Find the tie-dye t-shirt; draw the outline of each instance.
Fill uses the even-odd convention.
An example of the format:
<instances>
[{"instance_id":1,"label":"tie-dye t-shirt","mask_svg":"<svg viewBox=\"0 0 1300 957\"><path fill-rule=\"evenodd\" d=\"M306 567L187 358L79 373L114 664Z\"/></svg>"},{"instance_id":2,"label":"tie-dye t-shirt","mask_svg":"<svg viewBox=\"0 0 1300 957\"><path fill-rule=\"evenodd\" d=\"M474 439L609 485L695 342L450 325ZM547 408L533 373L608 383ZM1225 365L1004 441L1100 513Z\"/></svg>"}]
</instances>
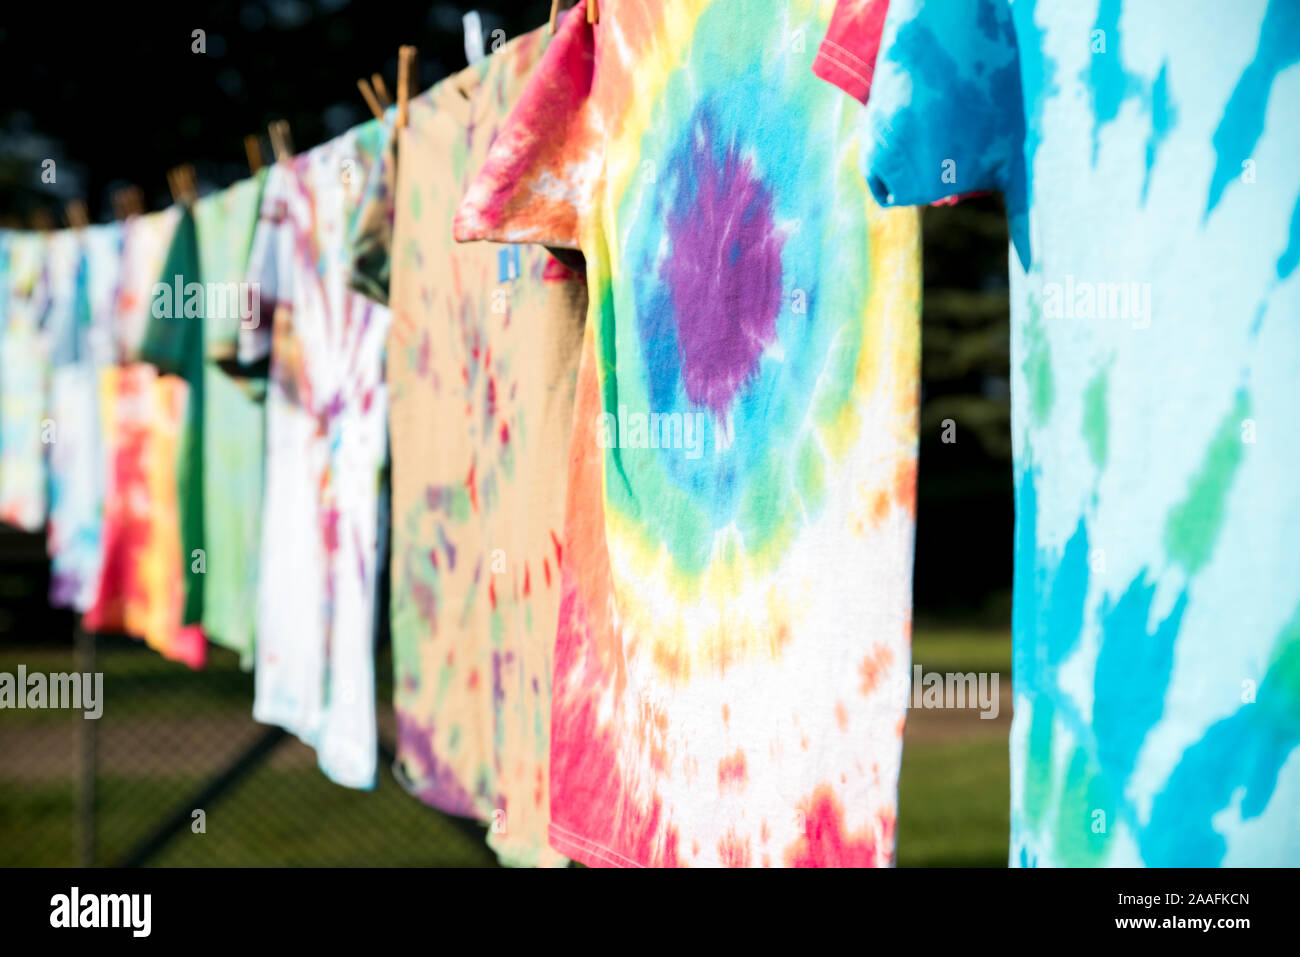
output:
<instances>
[{"instance_id":1,"label":"tie-dye t-shirt","mask_svg":"<svg viewBox=\"0 0 1300 957\"><path fill-rule=\"evenodd\" d=\"M373 657L379 553L380 474L385 464L387 401L381 366L390 313L348 288L352 254L349 239L368 171L383 146L383 125L374 120L269 170L249 264L249 279L259 285L259 325L240 329L239 352L244 362L271 359L266 406L266 459L259 567L254 718L285 727L316 748L321 769L340 785L372 788L378 771Z\"/></svg>"},{"instance_id":2,"label":"tie-dye t-shirt","mask_svg":"<svg viewBox=\"0 0 1300 957\"><path fill-rule=\"evenodd\" d=\"M886 865L893 860L897 784L907 689L918 386L918 218L915 211L880 211L858 172L857 104L814 76L810 66L834 3L796 0L756 17L752 4L730 0L627 1L602 6L599 25L588 25L582 3L566 18L457 214L457 238L531 241L584 250L590 300L577 390L552 703L551 844L583 863L609 865Z\"/></svg>"},{"instance_id":3,"label":"tie-dye t-shirt","mask_svg":"<svg viewBox=\"0 0 1300 957\"><path fill-rule=\"evenodd\" d=\"M5 282L6 294L0 330L0 521L32 533L43 530L47 514L47 484L46 461L48 358L42 331L47 305L46 265L49 234L38 232L7 233Z\"/></svg>"},{"instance_id":4,"label":"tie-dye t-shirt","mask_svg":"<svg viewBox=\"0 0 1300 957\"><path fill-rule=\"evenodd\" d=\"M105 267L116 273L120 260L121 226L116 225L59 231L50 242L48 270L50 302L45 324L50 364L47 435L49 482L49 514L47 526L47 549L50 559L50 604L56 607L68 607L85 612L93 601L98 578L102 517L104 464L99 427L99 371L107 356L95 351L96 312L101 324L111 316L113 287L103 281ZM91 286L92 264L98 280Z\"/></svg>"},{"instance_id":5,"label":"tie-dye t-shirt","mask_svg":"<svg viewBox=\"0 0 1300 957\"><path fill-rule=\"evenodd\" d=\"M265 172L198 200L179 225L160 282L164 285L163 308L154 309L142 354L165 372L184 377L191 389L190 412L178 475L182 520L182 548L178 556L187 584L186 623L201 623L209 640L239 652L243 665L251 667L261 534L261 499L264 435L263 416L264 376L252 376L234 361L240 324L255 322L257 302L245 277Z\"/></svg>"},{"instance_id":6,"label":"tie-dye t-shirt","mask_svg":"<svg viewBox=\"0 0 1300 957\"><path fill-rule=\"evenodd\" d=\"M73 298L53 314L48 325L52 369L50 411L53 430L49 446L50 502L47 542L51 563L50 604L85 612L93 604L99 578L106 464L99 401L101 372L111 360L109 331L115 310L123 242L123 226L118 222L65 233L76 238L76 272L72 279ZM61 298L67 294L66 280L56 283Z\"/></svg>"},{"instance_id":7,"label":"tie-dye t-shirt","mask_svg":"<svg viewBox=\"0 0 1300 957\"><path fill-rule=\"evenodd\" d=\"M50 605L68 608L80 589L82 577L69 574L66 565L71 555L68 542L78 504L73 482L94 475L90 461L78 462L78 451L84 447L85 435L96 436L97 386L93 365L77 363L79 353L85 355L84 329L79 328L78 280L82 269L82 230L66 229L52 233L47 243L44 269L48 301L43 319L41 340L48 365L42 429L46 456L48 509L46 543L51 575Z\"/></svg>"},{"instance_id":8,"label":"tie-dye t-shirt","mask_svg":"<svg viewBox=\"0 0 1300 957\"><path fill-rule=\"evenodd\" d=\"M585 281L539 246L456 245L451 233L456 205L541 56L547 35L545 28L522 36L413 101L398 149L390 304L394 315L387 360L392 451L393 559L391 607L399 770L412 792L435 807L489 821L489 842L508 865L557 865L566 859L547 845L551 658L559 606L561 541L573 398L586 302Z\"/></svg>"},{"instance_id":9,"label":"tie-dye t-shirt","mask_svg":"<svg viewBox=\"0 0 1300 957\"><path fill-rule=\"evenodd\" d=\"M178 206L132 218L125 223L120 278L115 311L107 342L117 363L101 369L99 377L99 410L106 469L99 581L94 602L83 621L89 631L125 632L141 638L163 655L198 668L206 661L206 644L200 627L183 625L185 590L181 554L181 526L177 495L177 472L188 414L189 386L182 378L161 375L155 367L138 360L152 308L154 290L182 213Z\"/></svg>"},{"instance_id":10,"label":"tie-dye t-shirt","mask_svg":"<svg viewBox=\"0 0 1300 957\"><path fill-rule=\"evenodd\" d=\"M958 188L1001 188L1012 213L1012 393L1016 488L1011 849L1012 865L1300 865L1300 446L1293 439L1300 395L1300 9L1293 0L1182 4L1175 19L1165 5L1111 1L1066 4L982 2L961 7L892 0L867 115L867 171L881 198L924 202L955 188L940 175L952 163Z\"/></svg>"}]
</instances>

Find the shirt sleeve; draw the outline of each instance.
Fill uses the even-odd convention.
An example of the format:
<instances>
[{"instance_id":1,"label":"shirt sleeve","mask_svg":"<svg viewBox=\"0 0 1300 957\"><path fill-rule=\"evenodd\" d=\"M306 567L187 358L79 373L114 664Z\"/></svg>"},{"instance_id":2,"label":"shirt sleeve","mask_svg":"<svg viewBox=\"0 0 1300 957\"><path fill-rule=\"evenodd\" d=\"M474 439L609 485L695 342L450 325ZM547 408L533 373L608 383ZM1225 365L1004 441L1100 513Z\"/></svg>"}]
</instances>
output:
<instances>
[{"instance_id":1,"label":"shirt sleeve","mask_svg":"<svg viewBox=\"0 0 1300 957\"><path fill-rule=\"evenodd\" d=\"M838 0L832 14L827 33L819 47L812 68L815 75L836 86L863 104L867 103L889 0Z\"/></svg>"},{"instance_id":2,"label":"shirt sleeve","mask_svg":"<svg viewBox=\"0 0 1300 957\"><path fill-rule=\"evenodd\" d=\"M1005 193L1009 213L1024 211L1024 125L1018 57L1009 4L1002 0L974 0L958 3L937 3L924 0L891 0L885 19L866 113L863 158L864 172L873 195L883 205L916 205L934 202L953 195L995 190Z\"/></svg>"},{"instance_id":3,"label":"shirt sleeve","mask_svg":"<svg viewBox=\"0 0 1300 957\"><path fill-rule=\"evenodd\" d=\"M596 26L587 23L584 0L566 13L537 68L491 146L486 161L469 186L455 215L454 236L457 241L486 240L513 243L531 242L559 248L579 249L581 224L590 213L590 205L603 165L603 140L592 93L596 69Z\"/></svg>"},{"instance_id":4,"label":"shirt sleeve","mask_svg":"<svg viewBox=\"0 0 1300 957\"><path fill-rule=\"evenodd\" d=\"M256 304L257 313L255 321L241 324L238 334L237 361L247 367L268 359L271 351L272 324L276 306L288 297L287 276L283 275L288 251L287 244L291 239L286 200L286 186L289 175L284 165L276 164L269 171L262 195L257 224L254 230L247 270L248 281L252 286L252 302Z\"/></svg>"}]
</instances>

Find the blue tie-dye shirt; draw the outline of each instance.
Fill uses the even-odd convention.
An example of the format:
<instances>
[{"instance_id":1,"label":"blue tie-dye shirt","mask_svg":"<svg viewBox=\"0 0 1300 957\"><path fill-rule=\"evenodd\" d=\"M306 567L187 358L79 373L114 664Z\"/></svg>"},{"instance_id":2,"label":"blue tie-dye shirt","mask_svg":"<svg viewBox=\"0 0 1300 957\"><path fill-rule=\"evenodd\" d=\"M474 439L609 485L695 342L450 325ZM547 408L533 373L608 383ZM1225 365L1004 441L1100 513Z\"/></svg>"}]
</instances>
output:
<instances>
[{"instance_id":1,"label":"blue tie-dye shirt","mask_svg":"<svg viewBox=\"0 0 1300 957\"><path fill-rule=\"evenodd\" d=\"M964 4L892 0L868 111L863 166L880 200L913 204L985 188L1004 193L1011 224L1013 426L1016 496L1011 862L1018 865L1300 865L1300 440L1300 201L1300 0L1211 0L1182 4L1112 0L1070 3L988 0Z\"/></svg>"}]
</instances>

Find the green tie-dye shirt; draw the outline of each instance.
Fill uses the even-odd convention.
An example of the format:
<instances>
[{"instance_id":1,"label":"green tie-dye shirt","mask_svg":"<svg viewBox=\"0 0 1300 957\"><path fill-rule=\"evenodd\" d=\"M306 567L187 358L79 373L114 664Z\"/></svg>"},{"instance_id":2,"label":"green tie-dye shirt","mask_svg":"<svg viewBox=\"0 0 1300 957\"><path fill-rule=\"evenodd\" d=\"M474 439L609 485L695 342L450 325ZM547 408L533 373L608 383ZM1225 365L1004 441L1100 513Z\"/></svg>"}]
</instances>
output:
<instances>
[{"instance_id":1,"label":"green tie-dye shirt","mask_svg":"<svg viewBox=\"0 0 1300 957\"><path fill-rule=\"evenodd\" d=\"M260 303L244 276L266 174L262 173L197 201L178 226L156 295L143 355L164 370L184 377L192 387L189 424L181 444L178 498L182 520L182 560L186 573L185 624L201 624L210 640L239 652L244 665L251 665L260 534L264 432L264 379L234 362L240 323L255 321Z\"/></svg>"}]
</instances>

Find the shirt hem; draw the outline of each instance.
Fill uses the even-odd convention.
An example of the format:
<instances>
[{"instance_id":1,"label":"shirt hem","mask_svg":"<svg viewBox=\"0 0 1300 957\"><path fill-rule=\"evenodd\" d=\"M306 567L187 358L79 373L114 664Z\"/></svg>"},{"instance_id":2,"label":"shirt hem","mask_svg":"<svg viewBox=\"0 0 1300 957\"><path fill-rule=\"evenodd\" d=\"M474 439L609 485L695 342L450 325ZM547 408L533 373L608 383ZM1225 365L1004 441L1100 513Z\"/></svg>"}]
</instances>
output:
<instances>
[{"instance_id":1,"label":"shirt hem","mask_svg":"<svg viewBox=\"0 0 1300 957\"><path fill-rule=\"evenodd\" d=\"M402 790L423 804L445 814L482 823L488 823L492 816L477 805L467 806L453 795L448 795L430 785L421 785L407 777L396 764L392 768L394 776Z\"/></svg>"},{"instance_id":2,"label":"shirt hem","mask_svg":"<svg viewBox=\"0 0 1300 957\"><path fill-rule=\"evenodd\" d=\"M569 831L552 820L548 827L548 838L552 848L564 855L589 867L606 867L639 868L645 865L595 842Z\"/></svg>"},{"instance_id":3,"label":"shirt hem","mask_svg":"<svg viewBox=\"0 0 1300 957\"><path fill-rule=\"evenodd\" d=\"M813 62L812 69L815 75L840 89L865 106L868 99L874 70L850 51L827 38L821 44Z\"/></svg>"}]
</instances>

